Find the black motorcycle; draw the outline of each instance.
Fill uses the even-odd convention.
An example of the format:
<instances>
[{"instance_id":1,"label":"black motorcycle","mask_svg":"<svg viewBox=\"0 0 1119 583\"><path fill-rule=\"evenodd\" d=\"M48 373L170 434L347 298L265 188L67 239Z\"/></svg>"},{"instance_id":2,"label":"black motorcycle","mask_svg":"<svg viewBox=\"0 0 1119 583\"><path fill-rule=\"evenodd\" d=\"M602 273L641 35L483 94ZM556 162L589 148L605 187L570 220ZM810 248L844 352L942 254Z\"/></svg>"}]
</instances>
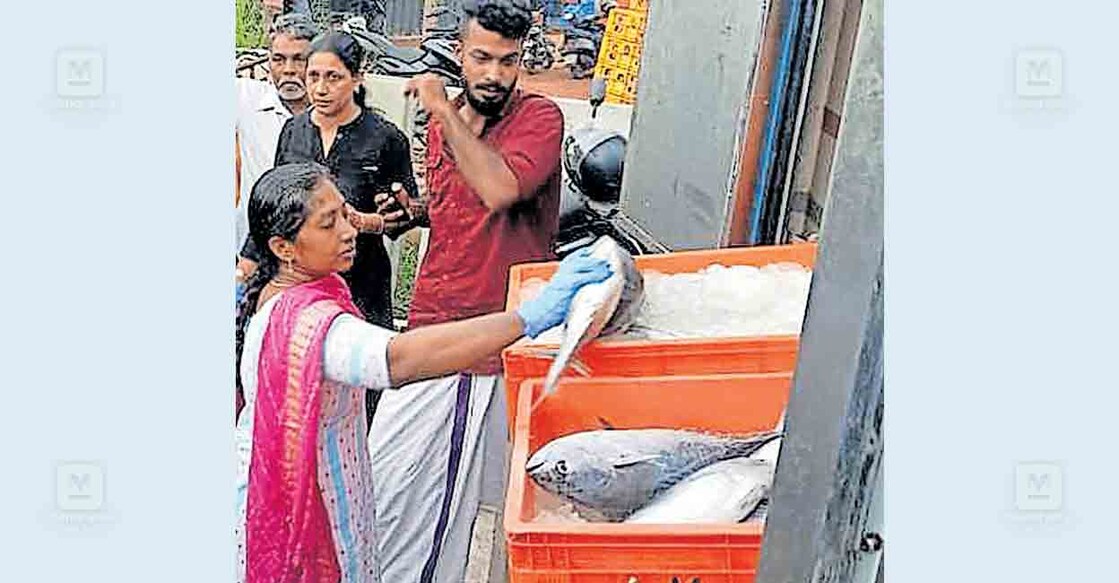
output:
<instances>
[{"instance_id":1,"label":"black motorcycle","mask_svg":"<svg viewBox=\"0 0 1119 583\"><path fill-rule=\"evenodd\" d=\"M594 70L605 29L601 15L578 15L570 11L565 13L563 17L569 24L569 28L565 33L564 44L562 54L573 78L578 79L586 78L592 75Z\"/></svg>"},{"instance_id":2,"label":"black motorcycle","mask_svg":"<svg viewBox=\"0 0 1119 583\"><path fill-rule=\"evenodd\" d=\"M602 236L610 236L632 255L669 252L666 248L647 235L620 210L620 195L626 146L626 138L615 132L598 129L594 124L598 108L605 99L605 80L595 79L591 86L590 102L592 106L591 124L574 130L564 140L563 164L571 185L563 192L558 232L551 249L560 258L578 249L588 246Z\"/></svg>"},{"instance_id":3,"label":"black motorcycle","mask_svg":"<svg viewBox=\"0 0 1119 583\"><path fill-rule=\"evenodd\" d=\"M443 38L427 38L422 41L419 48L397 46L384 35L366 29L362 18L356 17L348 20L343 24L342 29L354 36L366 52L368 73L410 78L426 73L433 73L443 77L449 86L462 86L461 64L458 60L453 42Z\"/></svg>"}]
</instances>

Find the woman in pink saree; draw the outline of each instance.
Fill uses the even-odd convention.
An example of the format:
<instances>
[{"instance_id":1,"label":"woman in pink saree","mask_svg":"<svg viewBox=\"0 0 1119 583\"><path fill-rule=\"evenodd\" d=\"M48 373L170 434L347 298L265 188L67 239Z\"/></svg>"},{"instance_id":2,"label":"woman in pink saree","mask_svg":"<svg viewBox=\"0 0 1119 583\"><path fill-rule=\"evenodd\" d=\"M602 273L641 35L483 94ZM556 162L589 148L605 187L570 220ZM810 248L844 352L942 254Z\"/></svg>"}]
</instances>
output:
<instances>
[{"instance_id":1,"label":"woman in pink saree","mask_svg":"<svg viewBox=\"0 0 1119 583\"><path fill-rule=\"evenodd\" d=\"M575 292L584 285L604 280L611 272L605 263L580 254L570 256L538 298L514 310L398 334L364 322L339 274L352 267L356 229L352 223L372 219L351 213L325 167L315 164L294 164L271 169L255 184L249 203L250 232L259 248L267 250L239 308L237 335L238 381L247 402L237 421L238 475L238 580L256 583L380 582L375 550L373 487L366 441L365 399L367 390L381 390L462 370L526 335L533 336L563 321Z\"/></svg>"}]
</instances>

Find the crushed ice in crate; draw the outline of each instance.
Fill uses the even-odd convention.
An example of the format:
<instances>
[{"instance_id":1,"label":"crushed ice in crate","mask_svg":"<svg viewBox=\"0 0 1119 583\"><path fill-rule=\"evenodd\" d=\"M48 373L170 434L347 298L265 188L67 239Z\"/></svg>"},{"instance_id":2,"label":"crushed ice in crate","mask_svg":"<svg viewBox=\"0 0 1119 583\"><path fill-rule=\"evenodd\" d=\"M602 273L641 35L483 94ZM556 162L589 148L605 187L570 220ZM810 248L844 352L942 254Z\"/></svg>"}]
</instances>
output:
<instances>
[{"instance_id":1,"label":"crushed ice in crate","mask_svg":"<svg viewBox=\"0 0 1119 583\"><path fill-rule=\"evenodd\" d=\"M712 265L698 272L674 274L666 274L650 270L644 270L646 299L636 323L626 337L660 339L732 336L794 335L800 332L806 307L812 271L796 263L776 263L761 267ZM521 296L522 301L536 296L546 281L535 277L525 282ZM562 327L556 327L541 334L533 343L556 344L562 339Z\"/></svg>"}]
</instances>

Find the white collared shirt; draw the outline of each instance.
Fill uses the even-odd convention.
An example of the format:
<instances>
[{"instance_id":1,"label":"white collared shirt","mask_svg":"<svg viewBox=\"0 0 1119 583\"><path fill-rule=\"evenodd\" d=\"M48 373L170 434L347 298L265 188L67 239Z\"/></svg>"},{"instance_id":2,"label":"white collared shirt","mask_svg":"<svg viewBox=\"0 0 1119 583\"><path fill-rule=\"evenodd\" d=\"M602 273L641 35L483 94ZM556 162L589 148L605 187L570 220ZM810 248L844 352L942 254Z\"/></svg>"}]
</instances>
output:
<instances>
[{"instance_id":1,"label":"white collared shirt","mask_svg":"<svg viewBox=\"0 0 1119 583\"><path fill-rule=\"evenodd\" d=\"M236 253L240 252L248 233L247 207L250 193L254 184L264 172L273 167L279 136L284 124L292 115L282 101L273 83L245 78L236 78L237 107L236 118L236 129L239 136L241 161L240 182L240 197L236 212Z\"/></svg>"}]
</instances>

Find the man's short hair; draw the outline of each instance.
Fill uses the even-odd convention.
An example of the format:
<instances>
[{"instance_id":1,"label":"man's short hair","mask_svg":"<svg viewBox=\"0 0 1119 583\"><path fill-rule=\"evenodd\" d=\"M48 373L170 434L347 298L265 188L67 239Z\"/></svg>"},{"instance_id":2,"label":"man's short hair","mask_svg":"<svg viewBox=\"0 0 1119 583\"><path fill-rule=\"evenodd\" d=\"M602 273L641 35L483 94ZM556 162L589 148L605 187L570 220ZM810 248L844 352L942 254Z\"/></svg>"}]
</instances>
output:
<instances>
[{"instance_id":1,"label":"man's short hair","mask_svg":"<svg viewBox=\"0 0 1119 583\"><path fill-rule=\"evenodd\" d=\"M465 0L463 4L463 17L460 37L464 37L470 22L476 20L483 29L496 33L507 39L521 40L525 38L532 24L533 19L530 0Z\"/></svg>"},{"instance_id":2,"label":"man's short hair","mask_svg":"<svg viewBox=\"0 0 1119 583\"><path fill-rule=\"evenodd\" d=\"M270 42L278 35L283 34L291 37L297 40L311 41L318 35L318 27L314 21L309 15L298 12L278 15L273 21L269 36Z\"/></svg>"}]
</instances>

